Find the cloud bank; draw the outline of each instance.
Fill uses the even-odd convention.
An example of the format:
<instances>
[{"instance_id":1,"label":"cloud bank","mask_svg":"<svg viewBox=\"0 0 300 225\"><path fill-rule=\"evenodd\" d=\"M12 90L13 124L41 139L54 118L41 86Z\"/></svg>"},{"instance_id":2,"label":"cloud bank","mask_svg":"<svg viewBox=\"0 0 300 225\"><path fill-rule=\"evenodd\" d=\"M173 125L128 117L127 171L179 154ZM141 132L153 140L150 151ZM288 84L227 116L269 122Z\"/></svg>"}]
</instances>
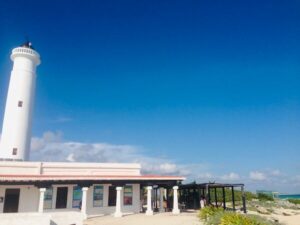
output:
<instances>
[{"instance_id":1,"label":"cloud bank","mask_svg":"<svg viewBox=\"0 0 300 225\"><path fill-rule=\"evenodd\" d=\"M31 150L30 157L32 161L59 161L82 162L101 162L124 163L140 163L142 166L142 172L148 174L152 173L173 175L192 176L195 171L203 170L206 165L183 165L177 164L172 160L165 158L147 156L142 148L130 145L117 145L106 143L86 143L71 141L64 141L61 132L52 132L48 131L43 134L42 137L33 137L31 143Z\"/></svg>"},{"instance_id":2,"label":"cloud bank","mask_svg":"<svg viewBox=\"0 0 300 225\"><path fill-rule=\"evenodd\" d=\"M266 189L287 192L297 192L300 188L300 175L296 176L290 176L283 173L277 169L253 170L246 174L240 174L234 171L224 174L216 174L212 172L215 169L209 163L205 164L182 164L171 158L161 157L151 157L144 148L138 146L128 145L118 145L100 142L92 143L87 143L75 141L67 141L63 139L63 133L47 131L40 137L33 137L31 143L31 161L50 161L89 162L103 162L126 163L140 163L142 167L142 173L147 174L176 175L185 176L188 182L195 181L203 183L208 182L241 183L245 183L248 190Z\"/></svg>"}]
</instances>

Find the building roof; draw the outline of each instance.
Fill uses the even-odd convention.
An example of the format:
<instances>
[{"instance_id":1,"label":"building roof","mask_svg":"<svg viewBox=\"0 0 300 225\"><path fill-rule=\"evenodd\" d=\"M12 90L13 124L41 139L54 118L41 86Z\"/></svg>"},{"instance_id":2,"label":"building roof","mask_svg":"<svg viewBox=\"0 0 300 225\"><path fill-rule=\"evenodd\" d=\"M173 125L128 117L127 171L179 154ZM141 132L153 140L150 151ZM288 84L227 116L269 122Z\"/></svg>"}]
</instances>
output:
<instances>
[{"instance_id":1,"label":"building roof","mask_svg":"<svg viewBox=\"0 0 300 225\"><path fill-rule=\"evenodd\" d=\"M39 186L45 185L58 184L90 184L110 183L115 184L138 183L148 185L174 185L186 179L180 176L172 176L150 175L34 175L30 175L4 174L0 174L0 184L10 184L12 185L17 184L22 185L31 184Z\"/></svg>"},{"instance_id":2,"label":"building roof","mask_svg":"<svg viewBox=\"0 0 300 225\"><path fill-rule=\"evenodd\" d=\"M180 176L145 175L141 174L141 168L140 164L116 163L79 163L57 162L10 162L4 161L0 163L0 184L21 185L25 185L48 186L54 184L75 184L80 185L105 184L109 183L112 184L124 185L130 183L138 183L144 185L167 185L165 186L175 185L186 179L184 177Z\"/></svg>"}]
</instances>

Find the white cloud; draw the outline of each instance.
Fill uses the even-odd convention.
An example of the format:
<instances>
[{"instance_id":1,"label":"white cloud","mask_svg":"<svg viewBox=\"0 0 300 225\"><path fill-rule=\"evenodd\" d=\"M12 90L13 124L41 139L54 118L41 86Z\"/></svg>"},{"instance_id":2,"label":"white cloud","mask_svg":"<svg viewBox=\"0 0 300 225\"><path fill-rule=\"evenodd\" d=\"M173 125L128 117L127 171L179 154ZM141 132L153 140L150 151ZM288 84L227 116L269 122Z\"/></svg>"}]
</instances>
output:
<instances>
[{"instance_id":1,"label":"white cloud","mask_svg":"<svg viewBox=\"0 0 300 225\"><path fill-rule=\"evenodd\" d=\"M223 175L222 177L221 175L221 179L225 181L227 180L230 181L235 181L240 179L240 178L239 174L232 172L231 173Z\"/></svg>"},{"instance_id":2,"label":"white cloud","mask_svg":"<svg viewBox=\"0 0 300 225\"><path fill-rule=\"evenodd\" d=\"M151 157L144 154L145 150L139 147L130 145L117 145L106 143L88 143L69 141L63 140L61 132L48 132L43 133L42 137L36 137L32 138L31 149L31 160L36 161L59 161L82 162L107 162L130 163L140 163L142 166L142 173L149 174L153 173L160 174L188 176L192 176L195 172L200 173L206 166L199 164L188 165L184 164L176 164L173 160L160 157Z\"/></svg>"},{"instance_id":3,"label":"white cloud","mask_svg":"<svg viewBox=\"0 0 300 225\"><path fill-rule=\"evenodd\" d=\"M275 176L282 176L283 174L279 171L281 170L276 169L275 170L271 170L270 173L270 175Z\"/></svg>"},{"instance_id":4,"label":"white cloud","mask_svg":"<svg viewBox=\"0 0 300 225\"><path fill-rule=\"evenodd\" d=\"M283 173L278 169L252 170L247 177L233 172L223 175L218 174L215 167L211 167L209 163L189 164L178 163L174 159L165 157L157 156L152 157L147 154L148 151L138 146L128 145L119 145L100 142L92 143L86 142L70 141L64 140L62 132L53 132L47 131L40 137L33 137L31 145L31 160L36 161L53 161L86 162L107 162L130 163L140 163L142 166L142 173L147 174L176 175L187 177L187 182L196 181L200 183L209 182L240 182L245 183L247 189L253 190L260 189L269 189L286 192L296 192L300 187L300 175L291 176Z\"/></svg>"},{"instance_id":5,"label":"white cloud","mask_svg":"<svg viewBox=\"0 0 300 225\"><path fill-rule=\"evenodd\" d=\"M251 180L258 181L263 181L267 179L266 175L264 173L257 171L254 171L250 172L249 176Z\"/></svg>"}]
</instances>

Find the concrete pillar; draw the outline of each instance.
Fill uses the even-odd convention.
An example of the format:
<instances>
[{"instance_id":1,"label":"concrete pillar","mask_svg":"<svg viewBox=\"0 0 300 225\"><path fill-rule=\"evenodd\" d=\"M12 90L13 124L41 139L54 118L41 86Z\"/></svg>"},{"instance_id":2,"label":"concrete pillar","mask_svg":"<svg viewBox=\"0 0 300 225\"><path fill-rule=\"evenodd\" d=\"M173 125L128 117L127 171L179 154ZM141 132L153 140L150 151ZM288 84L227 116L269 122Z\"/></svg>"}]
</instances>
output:
<instances>
[{"instance_id":1,"label":"concrete pillar","mask_svg":"<svg viewBox=\"0 0 300 225\"><path fill-rule=\"evenodd\" d=\"M160 190L160 206L159 210L161 213L165 211L163 202L164 192L164 188L161 187Z\"/></svg>"},{"instance_id":2,"label":"concrete pillar","mask_svg":"<svg viewBox=\"0 0 300 225\"><path fill-rule=\"evenodd\" d=\"M178 186L174 186L173 189L173 208L172 213L175 214L179 214L180 212L180 211L178 207Z\"/></svg>"},{"instance_id":3,"label":"concrete pillar","mask_svg":"<svg viewBox=\"0 0 300 225\"><path fill-rule=\"evenodd\" d=\"M147 206L146 215L153 215L152 204L152 195L151 197L152 191L152 186L148 186L147 189Z\"/></svg>"},{"instance_id":4,"label":"concrete pillar","mask_svg":"<svg viewBox=\"0 0 300 225\"><path fill-rule=\"evenodd\" d=\"M116 197L116 210L114 214L114 217L122 217L121 206L121 195L122 187L116 187L116 192L117 190Z\"/></svg>"},{"instance_id":5,"label":"concrete pillar","mask_svg":"<svg viewBox=\"0 0 300 225\"><path fill-rule=\"evenodd\" d=\"M44 207L44 197L46 189L47 188L39 188L40 193L39 198L39 204L38 211L39 213L43 213Z\"/></svg>"},{"instance_id":6,"label":"concrete pillar","mask_svg":"<svg viewBox=\"0 0 300 225\"><path fill-rule=\"evenodd\" d=\"M82 187L82 198L81 207L81 211L83 215L83 218L86 219L87 217L87 195L88 187Z\"/></svg>"}]
</instances>

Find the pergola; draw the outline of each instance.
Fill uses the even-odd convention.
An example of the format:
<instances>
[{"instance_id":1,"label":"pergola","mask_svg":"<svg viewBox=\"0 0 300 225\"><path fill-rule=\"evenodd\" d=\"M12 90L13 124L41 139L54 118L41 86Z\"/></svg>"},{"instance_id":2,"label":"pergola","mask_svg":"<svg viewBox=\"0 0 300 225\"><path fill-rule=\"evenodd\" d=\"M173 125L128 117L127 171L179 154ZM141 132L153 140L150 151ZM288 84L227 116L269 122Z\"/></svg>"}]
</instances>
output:
<instances>
[{"instance_id":1,"label":"pergola","mask_svg":"<svg viewBox=\"0 0 300 225\"><path fill-rule=\"evenodd\" d=\"M185 205L186 208L195 209L201 208L200 201L202 197L205 201L207 205L211 205L217 207L222 207L226 210L236 210L235 188L240 188L241 193L242 207L243 212L246 213L246 199L244 189L244 184L235 184L213 183L202 183L198 184L195 182L187 184L183 184L179 186L179 196L180 194L179 202ZM232 209L226 205L226 189L230 189L231 194ZM217 190L221 191L222 198L218 198Z\"/></svg>"}]
</instances>

